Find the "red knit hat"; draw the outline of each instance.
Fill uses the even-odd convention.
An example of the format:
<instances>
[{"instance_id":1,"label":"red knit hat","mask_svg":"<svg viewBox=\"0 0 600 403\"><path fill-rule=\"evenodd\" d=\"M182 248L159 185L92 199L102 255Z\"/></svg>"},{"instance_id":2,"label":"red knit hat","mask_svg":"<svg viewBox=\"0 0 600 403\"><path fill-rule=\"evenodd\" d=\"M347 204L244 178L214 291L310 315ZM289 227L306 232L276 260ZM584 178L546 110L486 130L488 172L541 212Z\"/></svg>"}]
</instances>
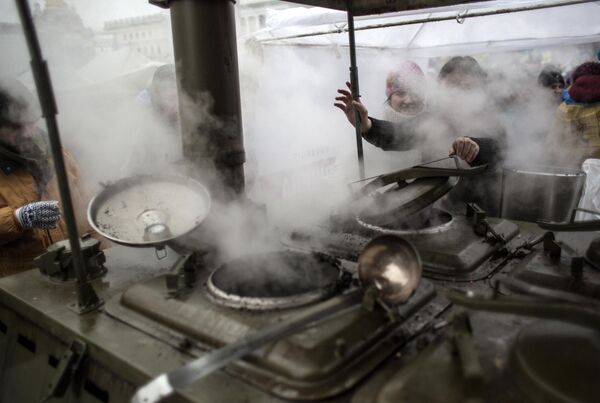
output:
<instances>
[{"instance_id":1,"label":"red knit hat","mask_svg":"<svg viewBox=\"0 0 600 403\"><path fill-rule=\"evenodd\" d=\"M573 83L568 91L571 97L575 102L582 103L593 103L600 102L600 62L586 62L576 68L572 75Z\"/></svg>"},{"instance_id":2,"label":"red knit hat","mask_svg":"<svg viewBox=\"0 0 600 403\"><path fill-rule=\"evenodd\" d=\"M576 68L572 74L572 79L574 83L579 77L589 75L600 75L600 62L585 62Z\"/></svg>"},{"instance_id":3,"label":"red knit hat","mask_svg":"<svg viewBox=\"0 0 600 403\"><path fill-rule=\"evenodd\" d=\"M407 60L400 63L398 67L388 73L385 92L387 99L394 93L400 91L411 91L421 95L425 88L425 77L423 72L417 64Z\"/></svg>"}]
</instances>

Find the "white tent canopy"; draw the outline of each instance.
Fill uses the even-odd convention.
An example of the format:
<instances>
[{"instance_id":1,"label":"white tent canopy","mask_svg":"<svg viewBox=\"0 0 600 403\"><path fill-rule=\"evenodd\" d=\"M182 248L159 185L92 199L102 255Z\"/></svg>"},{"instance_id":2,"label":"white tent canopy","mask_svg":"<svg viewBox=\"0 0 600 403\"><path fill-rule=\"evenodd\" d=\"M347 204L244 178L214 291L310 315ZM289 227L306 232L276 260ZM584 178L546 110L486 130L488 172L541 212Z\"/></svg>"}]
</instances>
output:
<instances>
[{"instance_id":1,"label":"white tent canopy","mask_svg":"<svg viewBox=\"0 0 600 403\"><path fill-rule=\"evenodd\" d=\"M457 6L423 12L398 13L390 15L361 17L355 22L357 47L402 49L411 57L425 57L527 49L545 46L560 46L596 42L600 42L600 2L596 1L562 6L478 17L469 17L469 13L495 12L506 9L544 4L549 2L520 0L516 1L494 1ZM346 28L346 13L318 8L286 10L284 14L273 14L267 21L267 28L257 33L254 39L265 45L348 46L348 35L344 32L288 38L292 36L316 34L329 31L341 31ZM439 17L452 17L450 21L425 22L375 29L361 30L361 28L382 24L404 23L417 20L424 20ZM459 14L467 16L460 24L456 18Z\"/></svg>"}]
</instances>

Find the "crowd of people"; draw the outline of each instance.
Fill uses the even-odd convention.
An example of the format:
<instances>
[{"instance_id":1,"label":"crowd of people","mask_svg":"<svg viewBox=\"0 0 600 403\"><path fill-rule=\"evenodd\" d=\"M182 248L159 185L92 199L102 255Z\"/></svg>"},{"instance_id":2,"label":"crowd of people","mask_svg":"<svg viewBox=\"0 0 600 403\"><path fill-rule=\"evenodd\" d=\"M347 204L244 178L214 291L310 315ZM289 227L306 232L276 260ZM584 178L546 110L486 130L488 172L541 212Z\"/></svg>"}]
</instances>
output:
<instances>
[{"instance_id":1,"label":"crowd of people","mask_svg":"<svg viewBox=\"0 0 600 403\"><path fill-rule=\"evenodd\" d=\"M444 155L455 155L472 166L487 164L487 173L476 178L463 180L459 188L452 192L451 198L461 202L476 202L493 216L499 214L499 196L502 165L510 153L506 128L499 116L498 101L489 85L489 75L472 56L460 56L452 58L440 69L435 86L429 85L421 68L413 61L404 61L387 76L385 90L384 120L377 119L369 114L367 106L352 96L349 82L347 88L339 89L334 105L342 110L350 123L355 125L355 110L359 113L362 136L366 141L384 150L403 151L416 148L421 151L424 161L437 159ZM556 108L555 112L546 118L553 122L539 145L539 154L545 158L537 161L548 165L580 168L583 161L589 158L600 158L600 62L589 61L575 68L566 79L558 67L551 65L544 66L536 82ZM520 102L513 97L503 104ZM436 91L425 91L433 86Z\"/></svg>"}]
</instances>

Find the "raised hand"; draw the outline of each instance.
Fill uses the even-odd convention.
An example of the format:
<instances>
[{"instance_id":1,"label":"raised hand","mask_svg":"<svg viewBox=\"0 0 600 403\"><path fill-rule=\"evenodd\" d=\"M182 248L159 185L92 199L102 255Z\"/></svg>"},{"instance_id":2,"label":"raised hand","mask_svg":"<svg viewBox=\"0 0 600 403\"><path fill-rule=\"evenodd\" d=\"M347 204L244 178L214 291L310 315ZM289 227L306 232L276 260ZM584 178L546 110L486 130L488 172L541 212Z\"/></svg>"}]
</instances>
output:
<instances>
[{"instance_id":1,"label":"raised hand","mask_svg":"<svg viewBox=\"0 0 600 403\"><path fill-rule=\"evenodd\" d=\"M344 112L345 116L352 125L355 126L355 110L358 110L361 121L361 132L367 132L371 127L372 123L368 117L368 111L365 105L364 105L358 100L355 101L351 93L351 83L346 82L347 89L338 89L337 91L340 95L335 98L336 102L333 104Z\"/></svg>"},{"instance_id":2,"label":"raised hand","mask_svg":"<svg viewBox=\"0 0 600 403\"><path fill-rule=\"evenodd\" d=\"M51 229L56 228L57 224L61 217L58 201L50 200L52 201L42 201L30 203L18 208L15 212L15 216L20 225L25 231L33 228L46 229Z\"/></svg>"}]
</instances>

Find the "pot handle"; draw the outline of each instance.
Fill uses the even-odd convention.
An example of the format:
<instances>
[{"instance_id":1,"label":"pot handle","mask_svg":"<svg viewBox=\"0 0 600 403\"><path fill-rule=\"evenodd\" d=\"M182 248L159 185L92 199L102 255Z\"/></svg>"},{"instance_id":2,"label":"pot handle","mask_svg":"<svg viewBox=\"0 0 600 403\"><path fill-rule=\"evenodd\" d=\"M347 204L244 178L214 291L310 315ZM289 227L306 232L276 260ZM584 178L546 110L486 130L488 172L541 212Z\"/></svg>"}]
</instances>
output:
<instances>
[{"instance_id":1,"label":"pot handle","mask_svg":"<svg viewBox=\"0 0 600 403\"><path fill-rule=\"evenodd\" d=\"M490 297L477 296L471 291L464 292L456 290L449 290L447 296L452 302L472 309L534 317L563 321L583 326L600 331L600 303L588 300L586 304L576 303L572 300L568 301L556 294L551 297L537 293L533 296L516 295L499 297L497 295Z\"/></svg>"},{"instance_id":2,"label":"pot handle","mask_svg":"<svg viewBox=\"0 0 600 403\"><path fill-rule=\"evenodd\" d=\"M600 220L575 221L575 216L578 211L600 215L600 212L582 208L576 208L572 210L570 221L559 222L541 219L537 221L538 226L545 230L558 231L596 231L600 230Z\"/></svg>"}]
</instances>

